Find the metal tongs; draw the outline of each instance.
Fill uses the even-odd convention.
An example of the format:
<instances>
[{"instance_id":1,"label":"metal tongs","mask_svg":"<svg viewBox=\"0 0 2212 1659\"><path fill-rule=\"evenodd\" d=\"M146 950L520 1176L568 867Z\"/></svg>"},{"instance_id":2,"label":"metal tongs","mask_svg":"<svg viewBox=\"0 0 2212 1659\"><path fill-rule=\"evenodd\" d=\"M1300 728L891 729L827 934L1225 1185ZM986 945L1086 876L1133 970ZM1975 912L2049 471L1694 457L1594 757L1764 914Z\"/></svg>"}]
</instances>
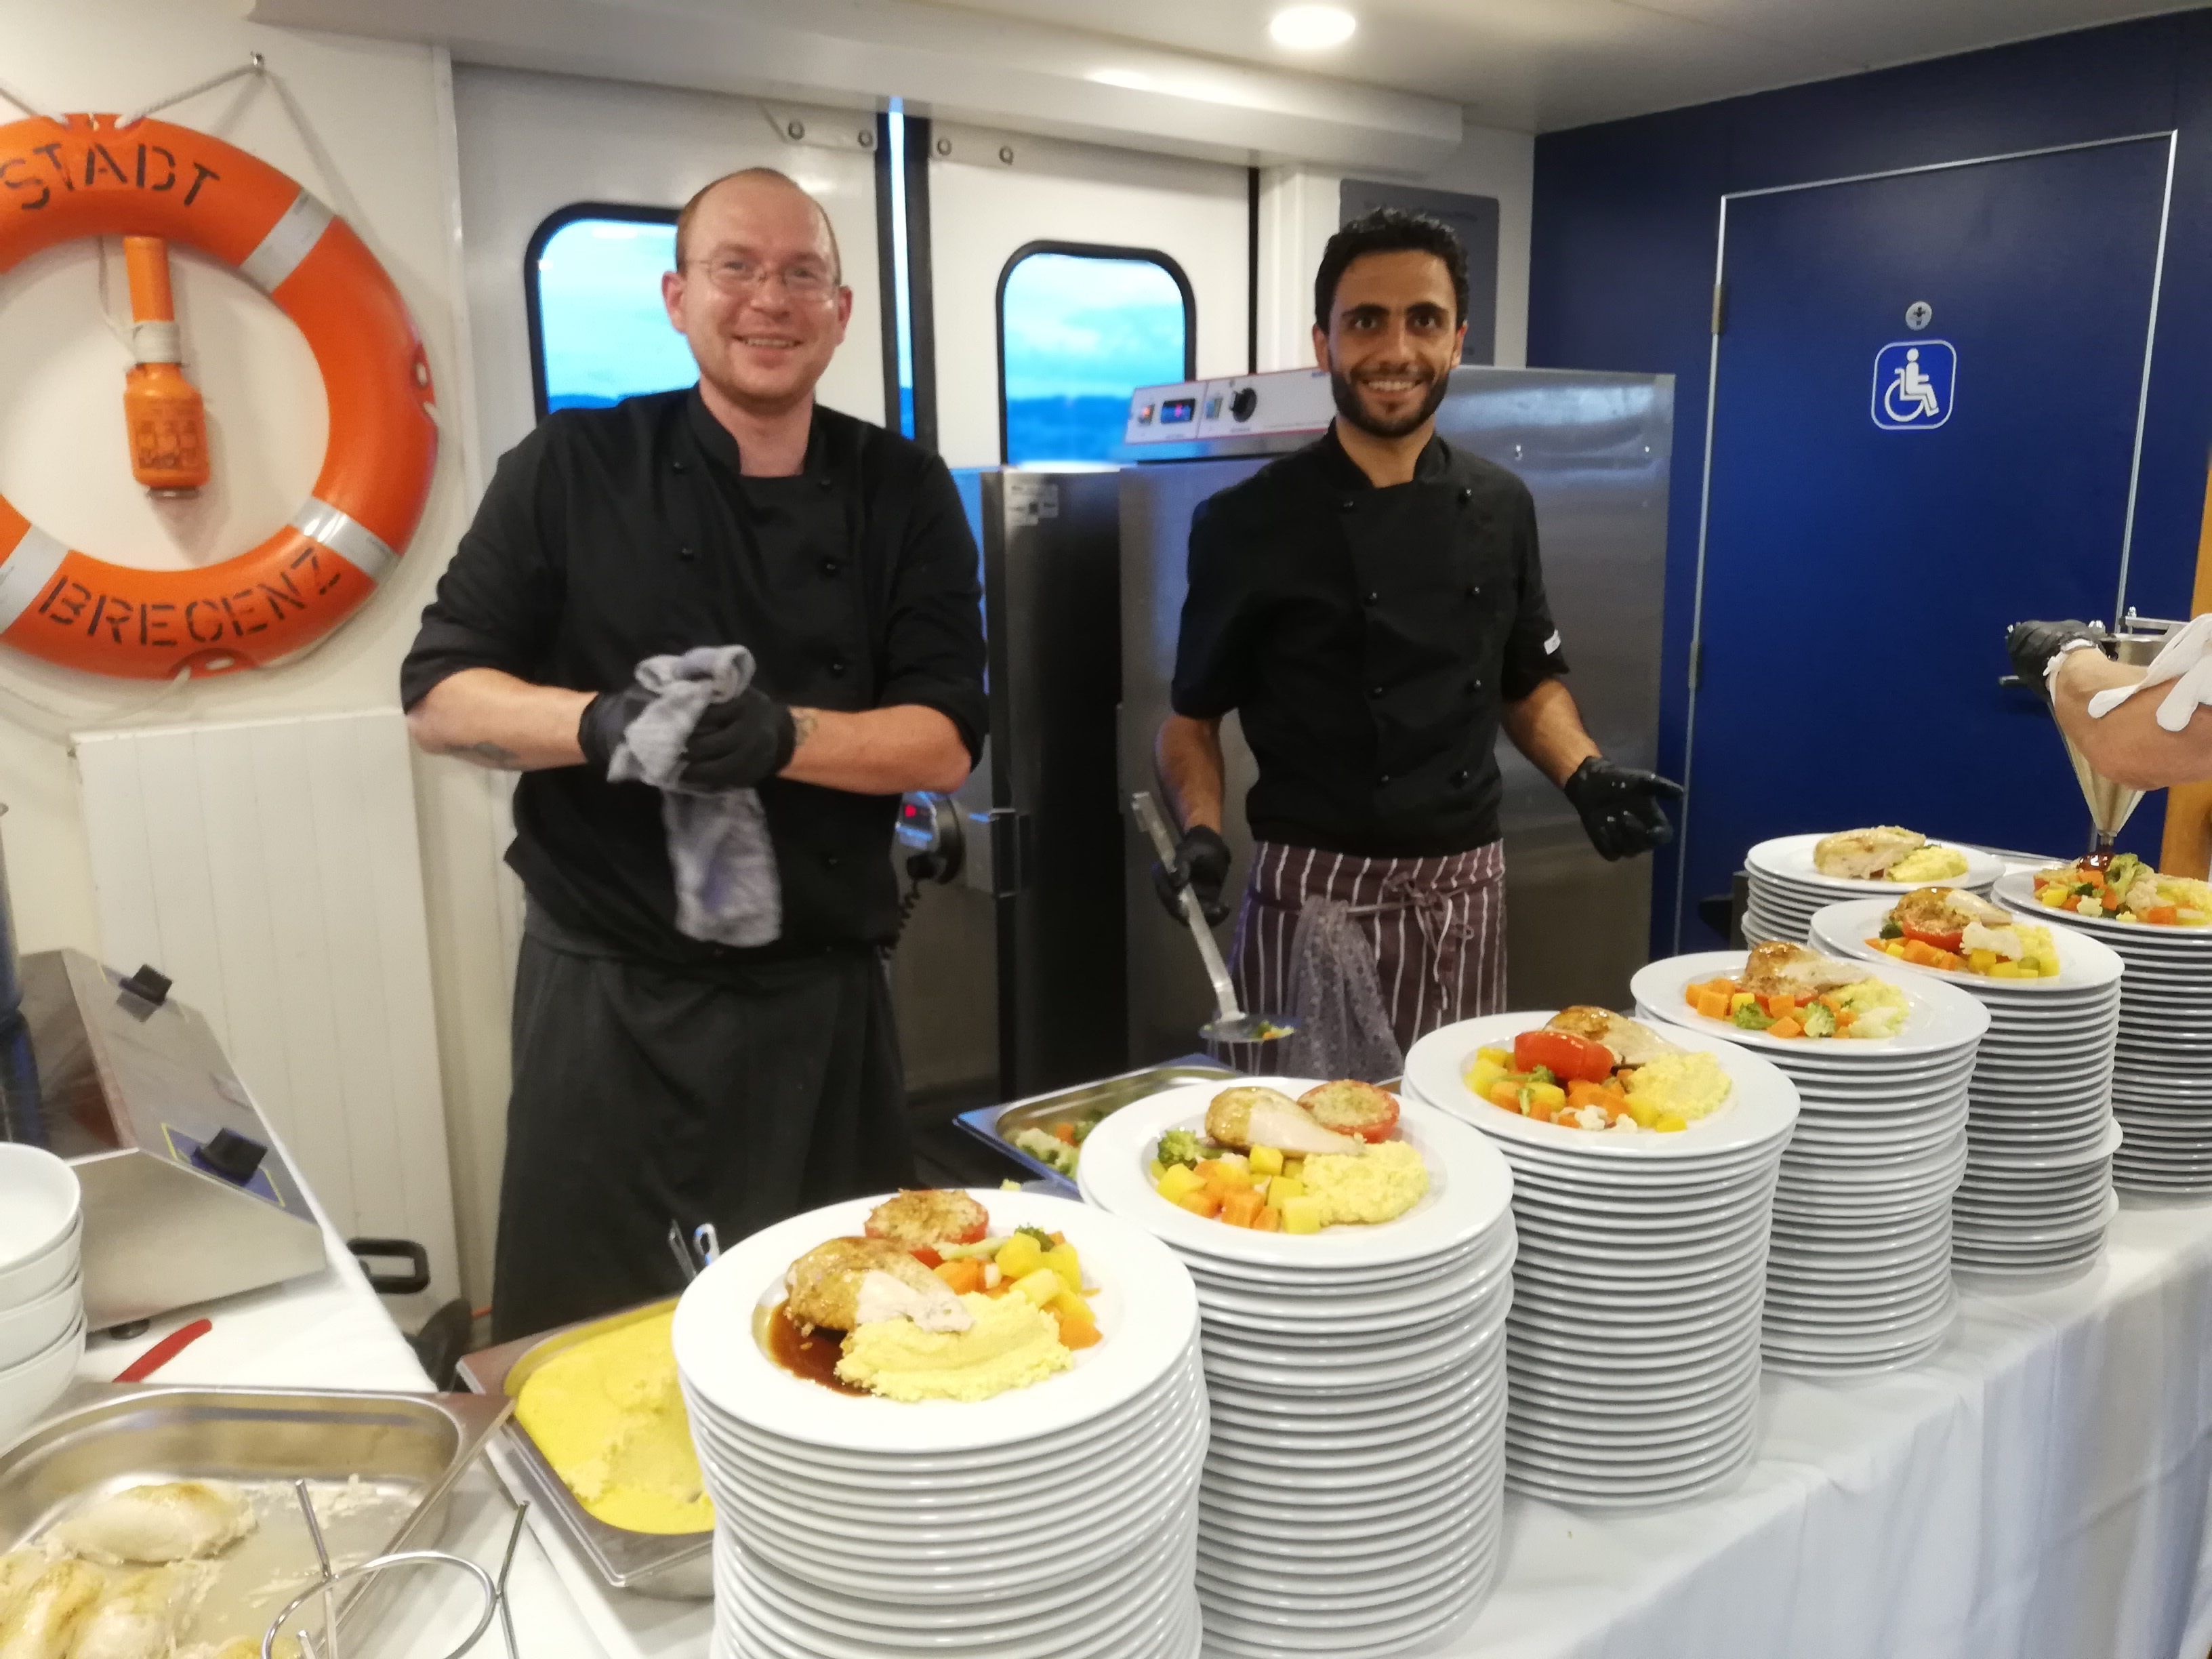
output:
<instances>
[{"instance_id":1,"label":"metal tongs","mask_svg":"<svg viewBox=\"0 0 2212 1659\"><path fill-rule=\"evenodd\" d=\"M1217 1018L1200 1028L1199 1036L1208 1041L1226 1043L1262 1042L1292 1035L1297 1028L1293 1021L1274 1015L1264 1016L1244 1012L1218 947L1196 896L1186 884L1181 894L1182 913L1206 967L1217 1005ZM1149 839L1163 865L1171 866L1176 857L1175 842L1151 793L1139 790L1130 794L1130 806L1139 825Z\"/></svg>"}]
</instances>

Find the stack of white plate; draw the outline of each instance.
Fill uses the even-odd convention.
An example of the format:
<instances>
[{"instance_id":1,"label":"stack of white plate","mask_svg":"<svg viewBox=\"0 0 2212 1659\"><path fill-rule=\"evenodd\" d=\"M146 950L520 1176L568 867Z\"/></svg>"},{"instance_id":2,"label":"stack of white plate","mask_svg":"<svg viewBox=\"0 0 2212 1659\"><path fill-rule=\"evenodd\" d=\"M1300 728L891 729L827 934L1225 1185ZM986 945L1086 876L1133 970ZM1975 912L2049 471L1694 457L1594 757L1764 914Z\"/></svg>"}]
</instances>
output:
<instances>
[{"instance_id":1,"label":"stack of white plate","mask_svg":"<svg viewBox=\"0 0 2212 1659\"><path fill-rule=\"evenodd\" d=\"M2111 1109L2111 1096L2124 964L2118 955L2083 933L2054 930L2063 972L2052 979L2006 980L1912 966L1890 957L1875 943L1894 900L1874 899L1830 906L1814 916L1814 945L1832 954L1868 960L1900 980L1911 976L1953 985L1981 1000L1991 1017L1969 1085L1968 1156L1966 1172L1953 1204L1954 1267L1986 1276L2037 1278L2084 1270L2101 1253L2107 1225L2118 1206L2112 1187L2112 1162L2122 1137Z\"/></svg>"},{"instance_id":2,"label":"stack of white plate","mask_svg":"<svg viewBox=\"0 0 2212 1659\"><path fill-rule=\"evenodd\" d=\"M1196 1284L1213 1434L1200 1495L1199 1570L1209 1658L1323 1654L1350 1659L1401 1653L1466 1621L1488 1594L1502 1555L1504 1316L1512 1295L1511 1175L1484 1139L1443 1115L1405 1100L1398 1134L1421 1152L1430 1178L1426 1196L1397 1220L1297 1236L1240 1230L1174 1206L1152 1190L1146 1169L1165 1130L1200 1127L1218 1083L1172 1090L1115 1111L1086 1139L1078 1177L1086 1200L1158 1234L1179 1255ZM1253 1079L1296 1097L1311 1079Z\"/></svg>"},{"instance_id":3,"label":"stack of white plate","mask_svg":"<svg viewBox=\"0 0 2212 1659\"><path fill-rule=\"evenodd\" d=\"M1810 939L1813 915L1821 908L1845 899L1881 894L1899 895L1917 884L1836 878L1820 874L1814 866L1814 848L1824 836L1814 834L1780 837L1759 843L1745 857L1750 887L1744 921L1745 938L1753 943L1774 939L1804 944ZM2004 862L1994 854L1960 847L1967 860L1967 872L1960 877L1924 884L1960 888L1986 894L2004 871Z\"/></svg>"},{"instance_id":4,"label":"stack of white plate","mask_svg":"<svg viewBox=\"0 0 2212 1659\"><path fill-rule=\"evenodd\" d=\"M1772 1198L1779 1161L1798 1111L1794 1087L1777 1068L1720 1040L1684 1036L1680 1045L1714 1054L1734 1085L1722 1108L1680 1133L1595 1132L1538 1122L1479 1100L1462 1080L1474 1052L1543 1025L1548 1012L1491 1017L1444 1027L1417 1042L1406 1066L1407 1095L1463 1116L1492 1139L1513 1169L1513 1207L1520 1239L1508 1348L1507 1482L1515 1491L1583 1507L1643 1508L1683 1502L1729 1485L1750 1464L1756 1443L1761 1308Z\"/></svg>"},{"instance_id":5,"label":"stack of white plate","mask_svg":"<svg viewBox=\"0 0 2212 1659\"><path fill-rule=\"evenodd\" d=\"M0 1444L4 1444L40 1419L65 1389L85 1349L86 1327L82 1293L81 1247L82 1224L80 1184L68 1163L39 1148L0 1143Z\"/></svg>"},{"instance_id":6,"label":"stack of white plate","mask_svg":"<svg viewBox=\"0 0 2212 1659\"><path fill-rule=\"evenodd\" d=\"M2126 964L2121 991L2112 1093L2115 1115L2125 1137L2114 1160L2114 1183L2124 1191L2181 1197L2212 1194L2212 929L2120 922L2053 909L2035 901L2032 872L2008 874L1996 886L1995 897L2033 920L2062 925L2110 947Z\"/></svg>"},{"instance_id":7,"label":"stack of white plate","mask_svg":"<svg viewBox=\"0 0 2212 1659\"><path fill-rule=\"evenodd\" d=\"M716 1659L887 1659L935 1653L966 1659L1196 1659L1201 1634L1193 1577L1197 1479L1206 1446L1206 1405L1196 1348L1197 1310L1188 1277L1167 1249L1138 1230L1067 1200L1024 1193L977 1190L997 1233L1027 1224L1064 1234L1081 1256L1103 1340L1077 1354L1075 1369L979 1403L908 1403L840 1392L786 1371L762 1346L760 1316L781 1301L789 1263L824 1240L860 1234L874 1199L831 1206L751 1235L702 1273L678 1304L672 1338L695 1441L716 1508Z\"/></svg>"},{"instance_id":8,"label":"stack of white plate","mask_svg":"<svg viewBox=\"0 0 2212 1659\"><path fill-rule=\"evenodd\" d=\"M1777 1039L1696 1015L1685 1000L1689 984L1741 974L1744 952L1720 951L1650 963L1631 981L1640 1012L1676 1028L1737 1042L1777 1064L1796 1083L1802 1108L1777 1189L1763 1341L1767 1365L1798 1374L1840 1375L1885 1370L1915 1363L1940 1345L1953 1321L1952 1201L1967 1165L1968 1085L1990 1014L1971 994L1934 981L1870 971L1903 993L1910 1007L1899 1035L1886 1039Z\"/></svg>"}]
</instances>

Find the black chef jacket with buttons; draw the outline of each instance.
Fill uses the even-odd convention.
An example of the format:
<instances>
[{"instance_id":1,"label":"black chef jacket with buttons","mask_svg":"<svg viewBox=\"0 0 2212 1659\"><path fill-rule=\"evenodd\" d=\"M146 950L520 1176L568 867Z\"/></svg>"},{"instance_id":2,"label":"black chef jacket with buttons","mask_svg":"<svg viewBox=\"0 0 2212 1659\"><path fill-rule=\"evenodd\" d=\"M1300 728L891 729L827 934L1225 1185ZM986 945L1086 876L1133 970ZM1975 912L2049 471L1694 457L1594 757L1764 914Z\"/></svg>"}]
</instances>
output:
<instances>
[{"instance_id":1,"label":"black chef jacket with buttons","mask_svg":"<svg viewBox=\"0 0 2212 1659\"><path fill-rule=\"evenodd\" d=\"M1215 720L1234 709L1259 767L1246 811L1255 838L1364 856L1423 857L1467 851L1498 837L1502 781L1494 753L1502 709L1566 669L1542 584L1533 500L1522 483L1505 470L1432 438L1419 459L1412 483L1376 489L1342 448L1333 427L1324 437L1202 502L1194 515L1172 707L1185 717Z\"/></svg>"},{"instance_id":2,"label":"black chef jacket with buttons","mask_svg":"<svg viewBox=\"0 0 2212 1659\"><path fill-rule=\"evenodd\" d=\"M692 388L554 414L506 456L438 589L401 673L403 707L412 708L442 678L471 667L495 668L535 684L598 691L626 686L641 659L703 646L744 645L755 655L760 687L784 703L846 712L915 704L944 713L975 757L987 732L977 550L944 463L906 440L848 416L817 408L800 476L743 477L736 443ZM639 781L611 784L593 768L529 771L518 782L509 862L553 919L625 954L684 967L885 939L896 932L896 890L890 849L898 797L864 795L771 778L759 790L781 873L785 931L781 941L751 951L706 944L679 934L659 792Z\"/></svg>"}]
</instances>

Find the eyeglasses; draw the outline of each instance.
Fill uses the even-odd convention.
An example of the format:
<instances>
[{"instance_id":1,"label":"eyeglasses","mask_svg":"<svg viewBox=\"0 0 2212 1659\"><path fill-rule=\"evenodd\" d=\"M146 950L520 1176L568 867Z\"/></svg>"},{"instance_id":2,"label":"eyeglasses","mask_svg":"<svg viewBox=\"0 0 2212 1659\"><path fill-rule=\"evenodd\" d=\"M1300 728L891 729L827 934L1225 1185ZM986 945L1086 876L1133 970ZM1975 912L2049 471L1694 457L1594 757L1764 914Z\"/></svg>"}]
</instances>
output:
<instances>
[{"instance_id":1,"label":"eyeglasses","mask_svg":"<svg viewBox=\"0 0 2212 1659\"><path fill-rule=\"evenodd\" d=\"M779 281L789 297L802 301L817 301L830 295L838 286L836 276L818 265L801 264L776 269L741 257L718 259L686 261L687 265L703 267L715 289L727 295L748 295L764 289L771 280Z\"/></svg>"}]
</instances>

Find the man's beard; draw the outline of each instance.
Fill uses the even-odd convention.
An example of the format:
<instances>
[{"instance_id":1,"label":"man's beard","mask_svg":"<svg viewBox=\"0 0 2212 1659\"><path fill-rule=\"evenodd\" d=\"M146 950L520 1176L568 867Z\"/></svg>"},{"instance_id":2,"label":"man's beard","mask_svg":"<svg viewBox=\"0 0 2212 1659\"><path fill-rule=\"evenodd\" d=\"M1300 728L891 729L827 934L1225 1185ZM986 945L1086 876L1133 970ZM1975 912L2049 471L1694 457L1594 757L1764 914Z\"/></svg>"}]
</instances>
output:
<instances>
[{"instance_id":1,"label":"man's beard","mask_svg":"<svg viewBox=\"0 0 2212 1659\"><path fill-rule=\"evenodd\" d=\"M1393 439L1405 436L1418 429L1432 417L1449 390L1448 375L1433 375L1419 407L1413 412L1395 421L1380 421L1366 413L1352 380L1332 365L1330 374L1333 399L1340 416L1364 432L1378 438Z\"/></svg>"}]
</instances>

